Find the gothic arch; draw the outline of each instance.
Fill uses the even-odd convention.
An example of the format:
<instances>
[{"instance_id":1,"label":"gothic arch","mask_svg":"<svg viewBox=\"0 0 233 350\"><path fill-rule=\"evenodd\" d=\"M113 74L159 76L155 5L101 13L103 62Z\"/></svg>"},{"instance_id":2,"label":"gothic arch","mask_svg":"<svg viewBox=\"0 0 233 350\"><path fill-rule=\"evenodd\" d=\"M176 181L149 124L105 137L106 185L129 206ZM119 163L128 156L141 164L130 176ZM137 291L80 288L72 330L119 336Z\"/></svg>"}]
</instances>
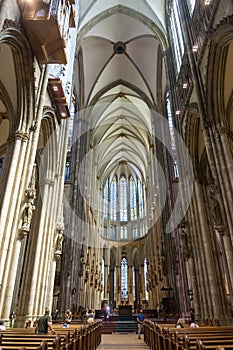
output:
<instances>
[{"instance_id":1,"label":"gothic arch","mask_svg":"<svg viewBox=\"0 0 233 350\"><path fill-rule=\"evenodd\" d=\"M29 44L25 37L15 28L8 28L0 33L0 44L3 50L6 49L8 53L8 57L4 64L8 66L4 68L2 60L1 69L11 72L13 80L11 86L7 86L8 94L11 98L11 105L10 112L14 110L10 133L12 133L16 130L21 130L28 133L34 118L34 84L33 63L31 51ZM13 86L17 93L17 97L12 90ZM10 63L11 69L9 66Z\"/></svg>"},{"instance_id":2,"label":"gothic arch","mask_svg":"<svg viewBox=\"0 0 233 350\"><path fill-rule=\"evenodd\" d=\"M40 129L40 138L38 144L38 148L37 152L41 155L40 170L40 177L43 178L53 179L56 175L57 162L58 156L57 158L58 142L56 130L58 126L56 118L54 111L48 109L44 115L41 122Z\"/></svg>"},{"instance_id":3,"label":"gothic arch","mask_svg":"<svg viewBox=\"0 0 233 350\"><path fill-rule=\"evenodd\" d=\"M206 91L207 101L208 118L210 122L227 128L229 127L229 123L230 115L228 115L229 108L229 104L232 103L232 93L233 87L231 69L232 71L233 49L233 33L232 16L230 20L228 17L225 21L225 25L221 24L221 27L215 31L210 44L209 56L207 66L208 66L207 73L207 87Z\"/></svg>"},{"instance_id":4,"label":"gothic arch","mask_svg":"<svg viewBox=\"0 0 233 350\"><path fill-rule=\"evenodd\" d=\"M194 175L197 175L199 171L199 161L204 148L205 148L203 135L201 135L201 123L198 113L198 111L194 108L192 108L187 110L184 118L183 125L183 134L184 140L189 152L192 161L193 171ZM202 136L203 141L199 143L201 136Z\"/></svg>"}]
</instances>

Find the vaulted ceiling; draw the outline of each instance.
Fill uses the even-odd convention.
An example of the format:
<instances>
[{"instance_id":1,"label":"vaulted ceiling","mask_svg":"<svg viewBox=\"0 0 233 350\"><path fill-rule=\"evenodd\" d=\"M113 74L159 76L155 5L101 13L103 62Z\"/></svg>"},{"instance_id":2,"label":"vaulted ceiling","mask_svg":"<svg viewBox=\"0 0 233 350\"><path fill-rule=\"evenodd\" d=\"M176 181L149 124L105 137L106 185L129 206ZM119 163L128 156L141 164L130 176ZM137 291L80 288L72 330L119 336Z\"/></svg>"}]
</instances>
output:
<instances>
[{"instance_id":1,"label":"vaulted ceiling","mask_svg":"<svg viewBox=\"0 0 233 350\"><path fill-rule=\"evenodd\" d=\"M123 173L136 175L145 181L148 173L148 163L150 159L150 152L153 142L153 134L152 111L163 113L164 97L166 86L166 74L163 54L167 46L165 26L165 0L131 0L127 2L120 0L98 0L94 1L80 0L79 32L77 41L76 90L78 92L80 108L87 110L89 124L92 130L91 149L95 148L96 166L96 175L103 184L107 177Z\"/></svg>"}]
</instances>

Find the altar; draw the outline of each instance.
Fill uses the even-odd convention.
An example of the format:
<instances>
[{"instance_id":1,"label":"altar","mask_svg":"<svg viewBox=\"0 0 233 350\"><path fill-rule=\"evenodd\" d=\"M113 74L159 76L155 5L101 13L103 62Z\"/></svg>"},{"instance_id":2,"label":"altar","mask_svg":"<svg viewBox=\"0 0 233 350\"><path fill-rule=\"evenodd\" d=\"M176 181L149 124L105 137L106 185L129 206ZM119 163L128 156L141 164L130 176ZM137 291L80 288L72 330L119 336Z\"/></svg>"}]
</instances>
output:
<instances>
[{"instance_id":1,"label":"altar","mask_svg":"<svg viewBox=\"0 0 233 350\"><path fill-rule=\"evenodd\" d=\"M118 311L118 315L121 316L131 316L132 314L132 305L119 305Z\"/></svg>"}]
</instances>

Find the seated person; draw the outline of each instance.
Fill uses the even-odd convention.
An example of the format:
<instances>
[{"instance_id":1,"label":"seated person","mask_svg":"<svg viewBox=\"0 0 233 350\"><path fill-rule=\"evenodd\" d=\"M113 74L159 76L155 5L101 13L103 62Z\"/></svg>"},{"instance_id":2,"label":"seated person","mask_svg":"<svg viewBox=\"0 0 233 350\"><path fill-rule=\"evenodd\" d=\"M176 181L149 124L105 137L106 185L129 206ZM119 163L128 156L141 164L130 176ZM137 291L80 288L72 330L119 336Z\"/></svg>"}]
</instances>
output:
<instances>
[{"instance_id":1,"label":"seated person","mask_svg":"<svg viewBox=\"0 0 233 350\"><path fill-rule=\"evenodd\" d=\"M88 324L90 325L94 323L94 314L93 310L89 309L86 314Z\"/></svg>"},{"instance_id":2,"label":"seated person","mask_svg":"<svg viewBox=\"0 0 233 350\"><path fill-rule=\"evenodd\" d=\"M184 328L185 324L185 322L184 318L179 318L175 327L178 328Z\"/></svg>"},{"instance_id":3,"label":"seated person","mask_svg":"<svg viewBox=\"0 0 233 350\"><path fill-rule=\"evenodd\" d=\"M72 317L72 313L69 308L66 312L65 317L65 323L69 325L70 323L71 325Z\"/></svg>"},{"instance_id":4,"label":"seated person","mask_svg":"<svg viewBox=\"0 0 233 350\"><path fill-rule=\"evenodd\" d=\"M6 330L6 327L4 325L4 321L2 320L0 320L0 330Z\"/></svg>"},{"instance_id":5,"label":"seated person","mask_svg":"<svg viewBox=\"0 0 233 350\"><path fill-rule=\"evenodd\" d=\"M200 326L193 321L191 319L189 322L189 327L194 328L196 328Z\"/></svg>"}]
</instances>

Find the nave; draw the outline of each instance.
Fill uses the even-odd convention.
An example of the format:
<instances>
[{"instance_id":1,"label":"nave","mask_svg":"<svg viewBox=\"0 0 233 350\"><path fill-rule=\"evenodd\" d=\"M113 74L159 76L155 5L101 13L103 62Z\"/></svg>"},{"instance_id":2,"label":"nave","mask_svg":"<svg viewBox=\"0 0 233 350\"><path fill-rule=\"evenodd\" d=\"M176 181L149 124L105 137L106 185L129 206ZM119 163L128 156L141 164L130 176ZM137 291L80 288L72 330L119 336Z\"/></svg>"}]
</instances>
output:
<instances>
[{"instance_id":1,"label":"nave","mask_svg":"<svg viewBox=\"0 0 233 350\"><path fill-rule=\"evenodd\" d=\"M233 50L233 0L107 0L0 0L0 310L0 318L7 329L15 314L14 327L19 329L35 322L47 307L59 320L64 321L67 308L71 311L74 321L86 310L94 310L96 319L107 313L117 318L122 305L130 308L130 315L134 315L142 308L148 318L162 318L164 322L182 315L188 321L192 316L199 324L220 323L221 327L233 325L233 85L232 72Z\"/></svg>"},{"instance_id":2,"label":"nave","mask_svg":"<svg viewBox=\"0 0 233 350\"><path fill-rule=\"evenodd\" d=\"M137 334L133 333L124 334L116 333L114 334L103 334L101 344L98 348L98 350L111 350L115 349L124 350L133 349L137 350L148 349L150 348L145 344L143 340L139 340L137 337Z\"/></svg>"}]
</instances>

